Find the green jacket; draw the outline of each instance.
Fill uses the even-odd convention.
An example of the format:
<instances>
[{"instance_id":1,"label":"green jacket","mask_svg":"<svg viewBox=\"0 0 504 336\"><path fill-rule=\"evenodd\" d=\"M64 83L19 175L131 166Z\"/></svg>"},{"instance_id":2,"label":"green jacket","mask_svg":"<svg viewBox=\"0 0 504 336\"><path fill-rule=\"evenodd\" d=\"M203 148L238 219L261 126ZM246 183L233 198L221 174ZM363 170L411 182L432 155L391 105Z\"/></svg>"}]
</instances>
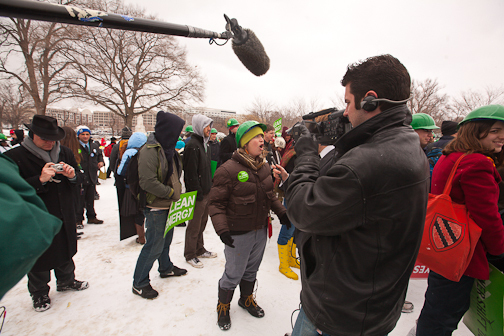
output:
<instances>
[{"instance_id":1,"label":"green jacket","mask_svg":"<svg viewBox=\"0 0 504 336\"><path fill-rule=\"evenodd\" d=\"M20 176L17 165L8 157L0 153L0 214L2 214L0 229L0 271L0 298L22 278L33 266L37 260L51 244L54 237L61 229L62 223L60 219L48 213L45 204L36 194L35 189Z\"/></svg>"},{"instance_id":2,"label":"green jacket","mask_svg":"<svg viewBox=\"0 0 504 336\"><path fill-rule=\"evenodd\" d=\"M173 201L179 200L181 192L180 176L182 169L182 162L177 152L177 155L180 165L180 169L177 169L175 162L172 176L170 176L165 185L166 176L168 172L168 163L163 148L151 133L146 143L138 153L138 170L140 187L147 193L147 207L169 209Z\"/></svg>"}]
</instances>

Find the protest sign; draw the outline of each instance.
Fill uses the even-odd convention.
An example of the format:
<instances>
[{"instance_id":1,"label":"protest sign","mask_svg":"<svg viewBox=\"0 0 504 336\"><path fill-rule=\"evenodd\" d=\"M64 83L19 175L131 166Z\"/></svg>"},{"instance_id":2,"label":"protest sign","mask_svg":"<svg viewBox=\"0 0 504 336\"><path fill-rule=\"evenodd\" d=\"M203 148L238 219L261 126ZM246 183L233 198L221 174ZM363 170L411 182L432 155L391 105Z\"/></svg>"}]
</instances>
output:
<instances>
[{"instance_id":1,"label":"protest sign","mask_svg":"<svg viewBox=\"0 0 504 336\"><path fill-rule=\"evenodd\" d=\"M180 195L180 199L177 201L172 203L169 212L164 235L175 226L184 222L188 221L192 219L194 214L194 209L197 191L185 193Z\"/></svg>"}]
</instances>

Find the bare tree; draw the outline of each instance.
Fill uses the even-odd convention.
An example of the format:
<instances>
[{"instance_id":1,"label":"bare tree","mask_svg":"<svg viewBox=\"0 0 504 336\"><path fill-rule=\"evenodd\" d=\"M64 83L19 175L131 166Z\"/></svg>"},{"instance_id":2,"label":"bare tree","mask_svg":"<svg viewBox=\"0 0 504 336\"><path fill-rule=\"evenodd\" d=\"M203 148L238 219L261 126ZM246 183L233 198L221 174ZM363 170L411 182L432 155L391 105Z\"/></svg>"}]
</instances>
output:
<instances>
[{"instance_id":1,"label":"bare tree","mask_svg":"<svg viewBox=\"0 0 504 336\"><path fill-rule=\"evenodd\" d=\"M432 79L428 78L427 80L421 81L412 80L411 88L412 98L407 104L412 113L425 113L431 116L435 120L436 124L440 124L444 120L449 120L453 119L453 109L450 103L450 98L447 94L443 94L439 91L443 88L439 84L436 79Z\"/></svg>"},{"instance_id":2,"label":"bare tree","mask_svg":"<svg viewBox=\"0 0 504 336\"><path fill-rule=\"evenodd\" d=\"M32 99L37 114L44 115L48 105L65 98L62 94L60 79L69 64L60 56L64 46L64 42L71 38L68 32L76 30L64 25L53 23L11 18L1 18L0 23L0 72L4 78L17 80Z\"/></svg>"},{"instance_id":3,"label":"bare tree","mask_svg":"<svg viewBox=\"0 0 504 336\"><path fill-rule=\"evenodd\" d=\"M469 90L461 93L460 97L454 99L454 111L460 121L466 115L470 112L479 107L487 105L496 104L504 104L504 87L486 87L483 92L473 90Z\"/></svg>"},{"instance_id":4,"label":"bare tree","mask_svg":"<svg viewBox=\"0 0 504 336\"><path fill-rule=\"evenodd\" d=\"M29 118L33 113L33 106L29 100L23 86L15 85L11 83L3 83L0 89L0 105L2 105L3 111L3 121L11 125L12 128L17 129L22 123L27 122Z\"/></svg>"},{"instance_id":5,"label":"bare tree","mask_svg":"<svg viewBox=\"0 0 504 336\"><path fill-rule=\"evenodd\" d=\"M202 101L204 88L203 80L197 71L186 62L186 50L177 44L174 38L170 36L138 32L97 28L82 27L83 34L80 39L72 44L73 50L65 55L72 63L73 74L67 79L67 87L70 93L77 97L91 101L122 117L126 125L132 128L132 122L134 115L141 114L153 109L172 110L184 105L190 101ZM121 7L121 3L115 0L114 5L120 6L114 10L139 17L145 16L142 11Z\"/></svg>"},{"instance_id":6,"label":"bare tree","mask_svg":"<svg viewBox=\"0 0 504 336\"><path fill-rule=\"evenodd\" d=\"M250 120L252 119L262 123L272 123L272 115L276 109L275 105L271 102L263 99L259 97L255 97L251 107L245 109L247 119Z\"/></svg>"}]
</instances>

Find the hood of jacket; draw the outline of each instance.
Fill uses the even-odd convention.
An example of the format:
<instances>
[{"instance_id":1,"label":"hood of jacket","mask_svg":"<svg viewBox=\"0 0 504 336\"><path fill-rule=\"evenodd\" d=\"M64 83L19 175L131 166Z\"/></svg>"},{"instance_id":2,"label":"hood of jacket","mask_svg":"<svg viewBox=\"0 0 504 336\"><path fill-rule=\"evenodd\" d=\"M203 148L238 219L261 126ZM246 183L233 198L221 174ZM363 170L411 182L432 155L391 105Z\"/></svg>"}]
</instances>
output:
<instances>
[{"instance_id":1,"label":"hood of jacket","mask_svg":"<svg viewBox=\"0 0 504 336\"><path fill-rule=\"evenodd\" d=\"M210 136L206 137L204 135L204 128L208 126L212 127L213 123L212 119L206 116L198 114L198 115L193 116L192 123L194 133L198 135L203 138L205 144L207 144Z\"/></svg>"},{"instance_id":2,"label":"hood of jacket","mask_svg":"<svg viewBox=\"0 0 504 336\"><path fill-rule=\"evenodd\" d=\"M144 133L140 132L135 132L130 138L127 145L127 149L137 149L144 145L146 143L147 139L147 137Z\"/></svg>"}]
</instances>

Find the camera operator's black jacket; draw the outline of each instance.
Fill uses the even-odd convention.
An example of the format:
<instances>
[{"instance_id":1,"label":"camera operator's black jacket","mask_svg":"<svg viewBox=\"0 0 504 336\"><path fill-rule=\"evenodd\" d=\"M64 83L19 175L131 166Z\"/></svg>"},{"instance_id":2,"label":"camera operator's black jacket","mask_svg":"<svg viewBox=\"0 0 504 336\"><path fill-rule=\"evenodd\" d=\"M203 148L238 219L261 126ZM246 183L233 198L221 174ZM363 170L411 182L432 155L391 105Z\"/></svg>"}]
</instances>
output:
<instances>
[{"instance_id":1,"label":"camera operator's black jacket","mask_svg":"<svg viewBox=\"0 0 504 336\"><path fill-rule=\"evenodd\" d=\"M309 138L300 138L295 146L298 157L295 169L290 175L286 194L289 218L300 231L297 238L301 261L302 285L301 301L304 311L317 328L326 333L342 336L371 335L385 335L394 329L403 305L410 275L414 266L422 236L429 188L429 168L426 157L419 145L418 135L409 126L412 116L404 104L384 111L346 133L336 144L337 158L325 176L319 176L319 161L316 144Z\"/></svg>"}]
</instances>

